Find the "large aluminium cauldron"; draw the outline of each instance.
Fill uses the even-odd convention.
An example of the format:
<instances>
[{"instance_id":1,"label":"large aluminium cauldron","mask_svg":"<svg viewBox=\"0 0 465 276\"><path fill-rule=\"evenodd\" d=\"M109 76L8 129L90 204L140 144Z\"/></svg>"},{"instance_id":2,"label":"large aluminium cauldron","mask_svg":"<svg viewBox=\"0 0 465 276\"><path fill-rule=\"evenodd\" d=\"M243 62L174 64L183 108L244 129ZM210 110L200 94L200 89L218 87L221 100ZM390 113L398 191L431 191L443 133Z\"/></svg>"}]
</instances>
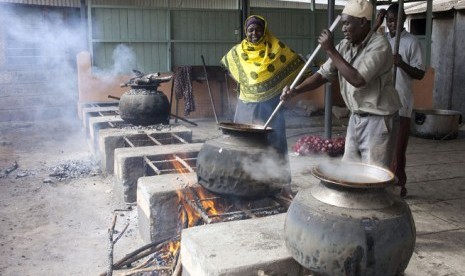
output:
<instances>
[{"instance_id":1,"label":"large aluminium cauldron","mask_svg":"<svg viewBox=\"0 0 465 276\"><path fill-rule=\"evenodd\" d=\"M267 134L273 129L269 128L265 129L261 126L231 123L220 123L219 126L223 132L223 136L206 141L201 148L197 157L197 169L198 183L210 191L219 194L243 197L265 197L276 193L280 191L284 185L289 184L291 179L289 165L286 156L277 152L274 148L270 146L267 139Z\"/></svg>"},{"instance_id":2,"label":"large aluminium cauldron","mask_svg":"<svg viewBox=\"0 0 465 276\"><path fill-rule=\"evenodd\" d=\"M121 86L130 86L131 90L123 94L120 99L119 106L119 115L124 121L135 125L144 125L142 126L157 124L169 124L170 112L170 105L167 96L162 92L157 90L159 84L170 80L172 76L166 77L159 77L159 74L153 74L145 75L141 74L137 77L133 79Z\"/></svg>"},{"instance_id":3,"label":"large aluminium cauldron","mask_svg":"<svg viewBox=\"0 0 465 276\"><path fill-rule=\"evenodd\" d=\"M460 112L452 110L426 109L416 108L418 109L413 109L411 120L411 133L415 136L430 139L444 140L457 138L458 134L459 126L462 122L462 116Z\"/></svg>"},{"instance_id":4,"label":"large aluminium cauldron","mask_svg":"<svg viewBox=\"0 0 465 276\"><path fill-rule=\"evenodd\" d=\"M313 187L299 191L293 200L288 210L285 223L285 242L294 259L317 275L338 276L355 275L389 276L397 275L405 270L413 252L416 236L414 221L410 210L406 202L385 188L394 183L394 175L389 171L379 167L360 163L333 163L316 166L311 173L321 181Z\"/></svg>"}]
</instances>

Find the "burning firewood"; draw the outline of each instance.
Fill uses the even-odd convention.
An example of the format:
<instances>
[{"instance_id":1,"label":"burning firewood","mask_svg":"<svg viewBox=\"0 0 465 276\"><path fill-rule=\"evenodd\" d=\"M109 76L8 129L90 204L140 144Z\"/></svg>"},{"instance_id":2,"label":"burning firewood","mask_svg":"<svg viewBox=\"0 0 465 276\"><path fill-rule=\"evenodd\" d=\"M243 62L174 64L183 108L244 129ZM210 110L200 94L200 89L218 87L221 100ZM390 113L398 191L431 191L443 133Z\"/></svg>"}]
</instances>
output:
<instances>
[{"instance_id":1,"label":"burning firewood","mask_svg":"<svg viewBox=\"0 0 465 276\"><path fill-rule=\"evenodd\" d=\"M111 270L115 270L120 269L126 266L130 266L133 263L153 253L160 251L165 247L169 245L169 243L174 242L179 242L180 236L178 236L172 239L165 239L161 241L153 242L143 246L128 254L124 257L115 263L111 265ZM152 271L164 269L169 270L171 267L157 266L153 266L149 267ZM112 275L107 273L109 273L110 269L109 270L99 275L101 276Z\"/></svg>"},{"instance_id":2,"label":"burning firewood","mask_svg":"<svg viewBox=\"0 0 465 276\"><path fill-rule=\"evenodd\" d=\"M126 82L121 84L120 86L123 87L132 86L130 87L137 86L146 86L148 85L158 87L159 83L166 82L171 80L172 76L170 76L160 77L160 73L159 72L147 74L145 74L139 71L135 70L133 70L136 76L130 79Z\"/></svg>"}]
</instances>

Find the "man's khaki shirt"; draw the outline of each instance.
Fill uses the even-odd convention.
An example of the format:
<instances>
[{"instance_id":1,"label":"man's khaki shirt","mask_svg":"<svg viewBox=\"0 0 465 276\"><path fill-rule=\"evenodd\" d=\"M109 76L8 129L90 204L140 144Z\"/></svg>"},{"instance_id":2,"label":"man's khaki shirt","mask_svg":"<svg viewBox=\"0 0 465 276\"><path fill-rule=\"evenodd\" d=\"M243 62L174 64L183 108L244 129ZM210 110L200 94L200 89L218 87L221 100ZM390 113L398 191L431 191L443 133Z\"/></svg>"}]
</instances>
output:
<instances>
[{"instance_id":1,"label":"man's khaki shirt","mask_svg":"<svg viewBox=\"0 0 465 276\"><path fill-rule=\"evenodd\" d=\"M392 70L393 66L392 57L392 50L386 38L378 33L374 33L368 41L365 47L357 55L360 45L354 47L347 39L343 39L336 47L337 51L341 54L343 58L353 66L365 80L366 84L364 87L357 88L353 86L338 72L331 59L328 59L322 66L318 72L326 79L331 80L338 75L340 86L340 90L343 98L348 108L354 113L369 113L377 115L389 115L398 111L401 106L399 96L393 85L392 78Z\"/></svg>"}]
</instances>

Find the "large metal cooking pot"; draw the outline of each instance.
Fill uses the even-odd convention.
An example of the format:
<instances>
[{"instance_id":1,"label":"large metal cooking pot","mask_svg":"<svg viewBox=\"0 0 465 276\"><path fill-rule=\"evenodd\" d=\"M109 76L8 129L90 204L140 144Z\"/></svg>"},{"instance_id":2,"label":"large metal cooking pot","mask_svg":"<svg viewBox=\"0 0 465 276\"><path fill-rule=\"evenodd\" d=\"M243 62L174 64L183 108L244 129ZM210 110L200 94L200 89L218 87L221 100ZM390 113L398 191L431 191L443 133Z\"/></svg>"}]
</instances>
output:
<instances>
[{"instance_id":1,"label":"large metal cooking pot","mask_svg":"<svg viewBox=\"0 0 465 276\"><path fill-rule=\"evenodd\" d=\"M219 127L222 131L223 135L219 137L206 141L203 145L197 157L197 174L199 184L208 190L219 194L243 197L261 197L270 195L279 192L285 184L289 184L291 179L290 172L286 157L282 154L278 153L268 142L267 135L273 129L269 128L264 129L263 126L232 123L219 123Z\"/></svg>"},{"instance_id":2,"label":"large metal cooking pot","mask_svg":"<svg viewBox=\"0 0 465 276\"><path fill-rule=\"evenodd\" d=\"M131 90L123 94L120 99L119 106L119 114L122 119L127 122L136 125L144 125L142 126L157 124L169 124L170 114L170 104L166 95L157 89L161 83L170 81L173 76L160 76L160 73L145 74L137 70L133 70L136 76L120 86L123 87L131 86Z\"/></svg>"},{"instance_id":3,"label":"large metal cooking pot","mask_svg":"<svg viewBox=\"0 0 465 276\"><path fill-rule=\"evenodd\" d=\"M416 237L414 221L410 210L405 201L385 189L394 183L394 175L388 170L375 166L359 163L340 163L318 164L311 173L320 180L319 184L313 187L299 191L293 200L288 210L285 223L285 239L286 245L295 260L308 269L318 275L328 275L334 276L341 275L396 275L405 270L412 255Z\"/></svg>"},{"instance_id":4,"label":"large metal cooking pot","mask_svg":"<svg viewBox=\"0 0 465 276\"><path fill-rule=\"evenodd\" d=\"M127 122L136 125L144 125L142 126L157 124L169 124L170 112L170 105L167 96L162 92L150 88L140 87L135 87L122 95L119 104L119 114L122 119Z\"/></svg>"},{"instance_id":5,"label":"large metal cooking pot","mask_svg":"<svg viewBox=\"0 0 465 276\"><path fill-rule=\"evenodd\" d=\"M459 126L462 122L462 116L460 112L451 110L429 109L414 109L412 114L411 121L411 132L414 136L431 139L445 140L449 139L453 139L457 138Z\"/></svg>"}]
</instances>

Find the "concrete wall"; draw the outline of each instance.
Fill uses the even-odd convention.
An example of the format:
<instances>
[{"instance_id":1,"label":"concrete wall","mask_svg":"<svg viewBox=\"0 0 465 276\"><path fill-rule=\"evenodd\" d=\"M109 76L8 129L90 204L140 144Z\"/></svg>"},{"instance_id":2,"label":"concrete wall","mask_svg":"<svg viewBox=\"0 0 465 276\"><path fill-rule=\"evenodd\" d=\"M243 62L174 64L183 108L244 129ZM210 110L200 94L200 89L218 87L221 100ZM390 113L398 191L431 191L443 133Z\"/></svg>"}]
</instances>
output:
<instances>
[{"instance_id":1,"label":"concrete wall","mask_svg":"<svg viewBox=\"0 0 465 276\"><path fill-rule=\"evenodd\" d=\"M465 54L464 50L465 40L465 10L461 10L456 12L456 17L454 33L455 33L455 41L454 45L455 49L454 54L455 58L453 75L451 103L451 109L461 111L465 116L465 87L463 82L465 79Z\"/></svg>"},{"instance_id":2,"label":"concrete wall","mask_svg":"<svg viewBox=\"0 0 465 276\"><path fill-rule=\"evenodd\" d=\"M433 36L431 62L432 66L435 70L435 83L433 95L433 104L434 108L443 109L450 109L459 111L465 114L465 90L463 83L465 72L465 54L463 50L463 46L465 42L465 17L463 11L453 11L455 12L444 13L439 15L434 18L433 23L432 38Z\"/></svg>"},{"instance_id":3,"label":"concrete wall","mask_svg":"<svg viewBox=\"0 0 465 276\"><path fill-rule=\"evenodd\" d=\"M435 76L435 72L434 68L426 68L425 77L421 80L413 80L413 85L414 107L417 108L433 108L433 92Z\"/></svg>"}]
</instances>

